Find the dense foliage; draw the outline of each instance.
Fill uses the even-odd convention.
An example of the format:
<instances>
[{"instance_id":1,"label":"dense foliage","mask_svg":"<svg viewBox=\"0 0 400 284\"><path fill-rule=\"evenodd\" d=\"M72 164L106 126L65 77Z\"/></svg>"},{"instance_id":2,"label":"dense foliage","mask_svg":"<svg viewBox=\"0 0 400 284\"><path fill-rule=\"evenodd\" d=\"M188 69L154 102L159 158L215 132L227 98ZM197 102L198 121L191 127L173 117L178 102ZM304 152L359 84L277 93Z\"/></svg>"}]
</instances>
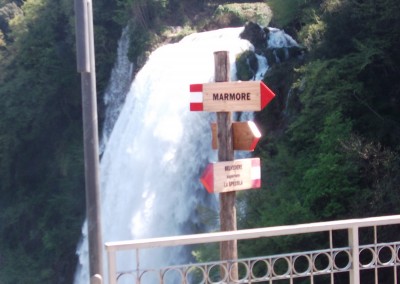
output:
<instances>
[{"instance_id":1,"label":"dense foliage","mask_svg":"<svg viewBox=\"0 0 400 284\"><path fill-rule=\"evenodd\" d=\"M75 250L79 237L84 214L84 189L80 82L76 69L73 1L57 0L40 0L14 1L0 0L0 35L2 40L0 46L0 134L0 283L70 283L76 266ZM110 5L105 2L97 7L96 41L98 64L98 78L100 91L105 85L111 64L116 47L116 40L121 32L111 30L115 26L104 12Z\"/></svg>"},{"instance_id":2,"label":"dense foliage","mask_svg":"<svg viewBox=\"0 0 400 284\"><path fill-rule=\"evenodd\" d=\"M400 1L394 0L268 0L274 13L273 24L288 31L307 51L304 57L274 65L264 79L278 95L265 111L258 114L257 120L264 136L255 153L263 162L263 190L244 192L239 198L241 208L240 227L256 227L312 221L399 213L399 147L400 133L399 116L400 16ZM0 0L0 283L71 283L76 263L75 248L80 236L81 224L84 217L84 191L81 104L79 75L76 71L73 0ZM214 28L228 24L241 25L243 20L235 5L217 7L227 1L163 0L94 1L95 36L98 92L100 98L108 79L122 27L129 24L131 28L131 43L130 58L139 66L145 61L146 51L168 40L166 25L183 26L183 34L192 32L195 25L201 30ZM299 240L274 243L253 243L242 249L250 253L288 247ZM211 17L194 17L210 10L219 12ZM243 77L252 77L244 70ZM99 99L100 117L102 103Z\"/></svg>"},{"instance_id":3,"label":"dense foliage","mask_svg":"<svg viewBox=\"0 0 400 284\"><path fill-rule=\"evenodd\" d=\"M288 63L285 76L280 73L281 66L275 66L273 71L266 75L265 80L284 100L278 98L267 110L257 116L267 135L256 154L263 158L263 172L264 190L256 192L246 192L242 197L245 210L240 220L242 227L255 227L392 214L398 214L400 195L399 176L400 108L398 75L400 54L397 47L400 39L400 16L393 11L400 8L398 0L376 1L371 0L321 1L269 1L276 14L275 24L290 30L308 50L303 62ZM299 239L295 241L258 243L244 246L244 253L255 254L259 251L290 249L292 243L300 242L305 249L312 242ZM282 79L286 80L291 90L285 94L280 91ZM286 72L293 69L294 79Z\"/></svg>"}]
</instances>

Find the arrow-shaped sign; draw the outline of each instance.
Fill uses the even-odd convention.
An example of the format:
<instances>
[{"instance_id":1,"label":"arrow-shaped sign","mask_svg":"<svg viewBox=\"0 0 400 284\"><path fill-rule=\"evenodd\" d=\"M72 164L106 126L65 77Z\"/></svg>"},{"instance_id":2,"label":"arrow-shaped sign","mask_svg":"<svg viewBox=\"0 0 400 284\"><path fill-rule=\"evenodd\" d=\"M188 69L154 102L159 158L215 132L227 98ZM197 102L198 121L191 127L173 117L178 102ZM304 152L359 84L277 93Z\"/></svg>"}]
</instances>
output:
<instances>
[{"instance_id":1,"label":"arrow-shaped sign","mask_svg":"<svg viewBox=\"0 0 400 284\"><path fill-rule=\"evenodd\" d=\"M233 150L254 151L257 144L261 137L261 134L256 125L253 121L249 121L245 122L232 122L232 130ZM212 147L214 150L218 149L217 128L217 124L212 122L211 126L212 132Z\"/></svg>"},{"instance_id":2,"label":"arrow-shaped sign","mask_svg":"<svg viewBox=\"0 0 400 284\"><path fill-rule=\"evenodd\" d=\"M200 179L201 182L209 193L216 193L242 190L261 187L261 179L260 158L251 158L249 159L240 159L232 161L212 163L207 166Z\"/></svg>"},{"instance_id":3,"label":"arrow-shaped sign","mask_svg":"<svg viewBox=\"0 0 400 284\"><path fill-rule=\"evenodd\" d=\"M261 111L276 95L261 81L236 81L234 82L219 82L199 84L190 84L190 111L222 112L239 111Z\"/></svg>"}]
</instances>

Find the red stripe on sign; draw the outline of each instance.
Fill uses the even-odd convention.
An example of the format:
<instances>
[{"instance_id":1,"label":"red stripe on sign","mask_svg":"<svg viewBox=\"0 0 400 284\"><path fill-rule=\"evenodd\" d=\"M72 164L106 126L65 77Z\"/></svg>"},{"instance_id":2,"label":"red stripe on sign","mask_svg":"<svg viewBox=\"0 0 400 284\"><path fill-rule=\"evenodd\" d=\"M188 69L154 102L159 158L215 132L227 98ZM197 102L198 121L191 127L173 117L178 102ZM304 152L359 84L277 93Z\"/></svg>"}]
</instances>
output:
<instances>
[{"instance_id":1,"label":"red stripe on sign","mask_svg":"<svg viewBox=\"0 0 400 284\"><path fill-rule=\"evenodd\" d=\"M203 103L190 103L190 111L203 111Z\"/></svg>"},{"instance_id":2,"label":"red stripe on sign","mask_svg":"<svg viewBox=\"0 0 400 284\"><path fill-rule=\"evenodd\" d=\"M260 139L261 138L254 138L254 139L250 147L250 151L254 151L254 150ZM254 166L254 162L252 162L252 166Z\"/></svg>"},{"instance_id":3,"label":"red stripe on sign","mask_svg":"<svg viewBox=\"0 0 400 284\"><path fill-rule=\"evenodd\" d=\"M202 92L203 90L203 84L191 84L190 87L190 92Z\"/></svg>"},{"instance_id":4,"label":"red stripe on sign","mask_svg":"<svg viewBox=\"0 0 400 284\"><path fill-rule=\"evenodd\" d=\"M260 167L260 158L253 158L251 162L252 162L252 167Z\"/></svg>"},{"instance_id":5,"label":"red stripe on sign","mask_svg":"<svg viewBox=\"0 0 400 284\"><path fill-rule=\"evenodd\" d=\"M261 186L261 179L255 179L257 180L253 180L252 183L252 188L260 188Z\"/></svg>"}]
</instances>

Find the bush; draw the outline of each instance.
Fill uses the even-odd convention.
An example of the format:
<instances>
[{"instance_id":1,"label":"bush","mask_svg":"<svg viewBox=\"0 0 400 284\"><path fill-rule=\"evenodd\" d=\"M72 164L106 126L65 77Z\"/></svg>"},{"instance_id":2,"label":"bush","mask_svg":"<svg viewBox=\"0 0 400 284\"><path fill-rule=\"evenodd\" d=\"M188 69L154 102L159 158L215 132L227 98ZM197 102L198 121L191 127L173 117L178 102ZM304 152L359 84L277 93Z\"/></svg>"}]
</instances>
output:
<instances>
[{"instance_id":1,"label":"bush","mask_svg":"<svg viewBox=\"0 0 400 284\"><path fill-rule=\"evenodd\" d=\"M257 58L254 52L249 50L237 55L236 62L237 76L238 80L247 81L252 79L255 75L258 69L258 63Z\"/></svg>"}]
</instances>

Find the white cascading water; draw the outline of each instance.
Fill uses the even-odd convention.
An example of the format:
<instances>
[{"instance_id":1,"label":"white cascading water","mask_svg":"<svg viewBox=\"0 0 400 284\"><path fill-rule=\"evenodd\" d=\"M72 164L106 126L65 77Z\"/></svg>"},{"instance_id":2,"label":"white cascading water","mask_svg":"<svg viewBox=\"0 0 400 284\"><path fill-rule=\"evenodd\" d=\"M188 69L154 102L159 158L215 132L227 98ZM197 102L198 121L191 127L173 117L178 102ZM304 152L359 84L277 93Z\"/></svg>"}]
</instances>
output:
<instances>
[{"instance_id":1,"label":"white cascading water","mask_svg":"<svg viewBox=\"0 0 400 284\"><path fill-rule=\"evenodd\" d=\"M113 68L109 82L104 95L105 116L100 145L100 153L103 153L109 137L112 131L114 125L124 104L125 98L129 90L133 75L133 65L129 60L127 54L129 47L130 40L129 39L129 31L127 26L122 32L121 39L119 40L117 52L117 59Z\"/></svg>"},{"instance_id":2,"label":"white cascading water","mask_svg":"<svg viewBox=\"0 0 400 284\"><path fill-rule=\"evenodd\" d=\"M229 51L231 66L231 81L236 80L235 59L237 54L254 47L247 41L238 37L244 28L228 28L187 36L178 43L166 45L153 52L148 61L135 77L118 118L108 140L101 159L101 201L103 242L116 241L178 235L204 230L203 221L199 212L207 210L216 212L217 202L216 196L208 194L198 181L203 170L208 163L216 160L216 153L211 148L211 136L210 123L215 120L215 115L203 112L189 112L189 84L211 82L214 78L214 51L225 50ZM157 267L185 262L190 258L190 253L184 253L179 249L144 253L140 257L140 268ZM89 284L87 241L87 228L85 223L82 230L83 234L82 240L78 247L79 262L74 284ZM117 261L118 271L131 270L135 268L135 256L122 255ZM259 68L256 79L261 80L268 67L265 57L259 56Z\"/></svg>"}]
</instances>

